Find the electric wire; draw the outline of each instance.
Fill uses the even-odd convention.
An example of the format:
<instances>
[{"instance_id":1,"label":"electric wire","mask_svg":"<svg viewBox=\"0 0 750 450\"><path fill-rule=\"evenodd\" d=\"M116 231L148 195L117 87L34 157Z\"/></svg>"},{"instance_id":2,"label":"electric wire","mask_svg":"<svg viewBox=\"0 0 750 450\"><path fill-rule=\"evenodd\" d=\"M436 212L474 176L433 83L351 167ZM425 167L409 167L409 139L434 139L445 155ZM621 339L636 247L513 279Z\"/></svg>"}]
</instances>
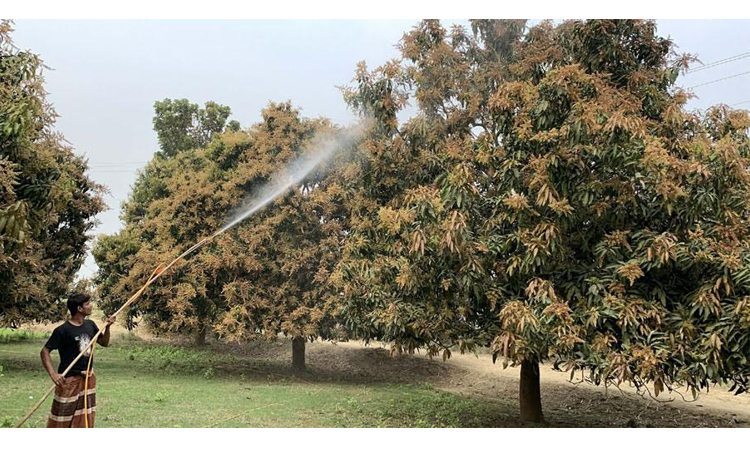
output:
<instances>
[{"instance_id":1,"label":"electric wire","mask_svg":"<svg viewBox=\"0 0 750 450\"><path fill-rule=\"evenodd\" d=\"M750 57L750 52L740 54L736 55L720 60L715 61L693 69L689 69L685 74L690 74L713 68L722 65L744 59Z\"/></svg>"},{"instance_id":2,"label":"electric wire","mask_svg":"<svg viewBox=\"0 0 750 450\"><path fill-rule=\"evenodd\" d=\"M694 88L708 85L735 78L746 75L750 74L750 71L740 73L736 74L730 76L717 79L702 83L688 87L687 89L694 89Z\"/></svg>"}]
</instances>

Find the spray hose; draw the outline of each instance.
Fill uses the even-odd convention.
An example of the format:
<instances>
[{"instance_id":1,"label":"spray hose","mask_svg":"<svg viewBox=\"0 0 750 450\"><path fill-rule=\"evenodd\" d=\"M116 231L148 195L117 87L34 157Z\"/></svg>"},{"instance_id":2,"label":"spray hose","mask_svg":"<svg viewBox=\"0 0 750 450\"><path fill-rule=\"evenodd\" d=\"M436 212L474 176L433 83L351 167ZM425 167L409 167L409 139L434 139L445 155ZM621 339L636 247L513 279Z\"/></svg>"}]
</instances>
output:
<instances>
[{"instance_id":1,"label":"spray hose","mask_svg":"<svg viewBox=\"0 0 750 450\"><path fill-rule=\"evenodd\" d=\"M87 398L88 400L88 384L91 367L92 362L94 353L96 346L92 346L88 362L87 367L84 385L84 420L85 428L89 428L88 415L89 417Z\"/></svg>"},{"instance_id":2,"label":"spray hose","mask_svg":"<svg viewBox=\"0 0 750 450\"><path fill-rule=\"evenodd\" d=\"M289 188L303 180L319 163L332 155L336 148L340 146L335 140L326 143L317 154L303 155L288 165L282 172L283 176L279 177L277 181L267 185L250 208L221 229L210 236L201 240L172 261L165 268L157 267L149 279L123 306L110 317L115 317L124 309L136 301L148 286L154 282L177 262L244 220L285 192ZM48 396L53 392L56 385L53 385L46 393L14 427L19 428L39 407ZM69 372L72 367L97 340L104 328L99 330L91 341L71 363L62 374L63 376ZM359 128L354 128L345 140L350 141L359 133Z\"/></svg>"},{"instance_id":3,"label":"spray hose","mask_svg":"<svg viewBox=\"0 0 750 450\"><path fill-rule=\"evenodd\" d=\"M217 236L225 231L230 227L227 227L215 233L209 237L203 239L191 247L165 266L161 265L154 270L145 284L118 309L115 313L110 316L112 318L116 317L119 313L139 299L142 294L147 288L176 263L211 241ZM86 408L87 402L87 391L89 371L93 354L93 346L106 328L102 327L96 334L89 343L68 366L61 375L64 377L72 368L77 361L91 348L91 352L84 387L84 408ZM28 419L41 405L51 393L55 390L56 384L53 384L40 399L14 426L14 428L20 428ZM85 424L88 428L88 413L85 409Z\"/></svg>"}]
</instances>

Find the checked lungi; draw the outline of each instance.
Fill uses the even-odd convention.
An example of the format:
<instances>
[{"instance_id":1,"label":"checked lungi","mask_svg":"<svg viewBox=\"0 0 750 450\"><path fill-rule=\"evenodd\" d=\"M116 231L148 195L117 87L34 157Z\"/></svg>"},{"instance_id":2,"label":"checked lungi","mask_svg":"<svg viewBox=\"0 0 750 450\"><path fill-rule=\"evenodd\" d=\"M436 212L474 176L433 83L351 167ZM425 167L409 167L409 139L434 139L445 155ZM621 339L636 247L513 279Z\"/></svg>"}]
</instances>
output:
<instances>
[{"instance_id":1,"label":"checked lungi","mask_svg":"<svg viewBox=\"0 0 750 450\"><path fill-rule=\"evenodd\" d=\"M81 375L67 376L62 385L56 386L54 399L52 405L51 412L47 424L47 428L85 428L85 415L87 413L88 427L93 429L96 407L96 378L92 371L89 376L86 404L86 410L84 410L84 395L85 371Z\"/></svg>"}]
</instances>

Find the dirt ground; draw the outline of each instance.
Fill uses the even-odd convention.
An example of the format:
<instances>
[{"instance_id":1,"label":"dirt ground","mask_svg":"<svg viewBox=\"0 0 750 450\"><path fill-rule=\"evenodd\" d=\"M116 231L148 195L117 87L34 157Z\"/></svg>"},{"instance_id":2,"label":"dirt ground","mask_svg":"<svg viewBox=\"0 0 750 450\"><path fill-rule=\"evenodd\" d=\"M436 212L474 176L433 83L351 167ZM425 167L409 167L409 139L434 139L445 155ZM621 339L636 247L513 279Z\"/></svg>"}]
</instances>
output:
<instances>
[{"instance_id":1,"label":"dirt ground","mask_svg":"<svg viewBox=\"0 0 750 450\"><path fill-rule=\"evenodd\" d=\"M509 421L501 426L524 426L517 422L520 367L503 369L501 364L492 365L491 355L455 354L445 362L438 358L430 359L420 354L392 356L387 348L379 344L366 345L358 341L333 343L317 341L306 345L306 359L308 371L304 378L312 382L383 383L427 383L436 389L460 395L479 398L496 403ZM542 402L547 425L554 427L750 427L750 395L744 394L737 396L718 386L693 401L691 395L663 392L656 400L627 386L607 389L585 383L570 383L569 374L552 370L550 366L542 366L541 380ZM232 345L213 342L210 347L215 351L225 351L249 357L256 361L264 361L263 371L277 370L286 374L291 360L291 343L283 339L276 342L253 342L241 345Z\"/></svg>"},{"instance_id":2,"label":"dirt ground","mask_svg":"<svg viewBox=\"0 0 750 450\"><path fill-rule=\"evenodd\" d=\"M546 420L550 426L563 427L750 427L750 394L736 396L718 386L693 401L691 394L661 393L657 399L637 393L635 389L628 386L607 389L585 383L570 383L569 374L552 370L550 366L541 366L541 381L542 402ZM364 346L362 342L332 343L317 342L308 346L308 365L314 370L325 367L327 372L349 374L364 381L420 381L432 384L435 388L457 394L491 400L511 408L510 414L517 413L520 367L503 369L501 364L493 364L490 355L455 354L445 362L438 358L431 360L422 355L404 355L391 357L387 349L381 346Z\"/></svg>"},{"instance_id":3,"label":"dirt ground","mask_svg":"<svg viewBox=\"0 0 750 450\"><path fill-rule=\"evenodd\" d=\"M503 426L523 425L515 421L518 414L518 390L520 367L502 368L502 364L493 364L489 354L455 354L444 363L441 358L431 359L419 354L391 356L389 350L381 344L366 345L358 341L332 343L317 341L306 345L307 373L302 377L307 381L317 383L333 382L342 383L407 383L428 384L436 389L460 395L479 398L496 403L508 420ZM602 386L570 382L569 374L552 370L550 366L541 366L541 387L543 408L548 427L750 427L750 393L736 396L718 385L694 401L689 393L678 394L665 392L655 399L628 386L607 389ZM241 344L227 344L210 340L207 349L217 352L225 352L244 357L248 364L234 369L285 377L290 376L291 344L286 338L273 342L257 341ZM161 341L141 330L135 334L149 342ZM113 329L113 336L128 333L116 325Z\"/></svg>"}]
</instances>

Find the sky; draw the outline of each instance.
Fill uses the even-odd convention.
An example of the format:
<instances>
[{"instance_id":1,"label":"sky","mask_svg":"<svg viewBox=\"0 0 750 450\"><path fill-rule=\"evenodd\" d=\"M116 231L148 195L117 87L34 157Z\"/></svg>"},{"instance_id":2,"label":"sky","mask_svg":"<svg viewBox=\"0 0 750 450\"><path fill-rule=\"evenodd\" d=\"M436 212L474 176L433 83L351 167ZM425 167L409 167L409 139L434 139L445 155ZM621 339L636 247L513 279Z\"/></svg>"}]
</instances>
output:
<instances>
[{"instance_id":1,"label":"sky","mask_svg":"<svg viewBox=\"0 0 750 450\"><path fill-rule=\"evenodd\" d=\"M402 35L415 24L416 20L259 20L215 21L179 20L17 20L13 36L15 46L39 54L50 69L45 72L45 86L59 116L56 127L80 154L89 158L91 178L110 189L105 199L110 209L96 217L100 222L93 234L111 234L120 229L119 212L121 202L127 198L138 172L159 148L152 124L154 102L167 98L186 98L199 105L211 100L232 107L232 117L246 127L260 120L260 111L269 103L289 100L308 117L326 117L341 125L351 124L355 119L344 103L338 87L350 84L359 60L373 68L398 55L397 44ZM737 60L685 75L677 83L692 89L697 96L688 107L703 109L720 102L750 109L750 72L750 46L750 20L658 20L658 34L673 39L680 52L694 54L705 64L737 56ZM90 276L97 268L90 254L78 275ZM742 75L722 81L710 82L737 74ZM456 21L444 20L448 26Z\"/></svg>"}]
</instances>

